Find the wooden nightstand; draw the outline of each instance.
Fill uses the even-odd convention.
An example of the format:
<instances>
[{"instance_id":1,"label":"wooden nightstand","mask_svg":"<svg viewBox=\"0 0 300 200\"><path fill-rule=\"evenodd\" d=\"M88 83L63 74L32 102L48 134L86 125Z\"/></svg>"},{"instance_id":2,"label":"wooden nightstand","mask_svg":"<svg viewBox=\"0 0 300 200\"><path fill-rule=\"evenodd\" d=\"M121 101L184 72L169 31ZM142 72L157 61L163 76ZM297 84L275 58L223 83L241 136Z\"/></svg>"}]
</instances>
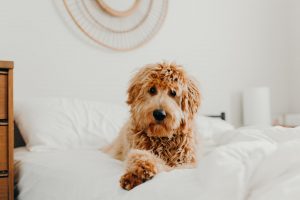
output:
<instances>
[{"instance_id":1,"label":"wooden nightstand","mask_svg":"<svg viewBox=\"0 0 300 200\"><path fill-rule=\"evenodd\" d=\"M0 200L13 200L14 176L13 166L14 160L13 162L14 134L14 126L13 121L14 123L13 110L13 62L9 61L0 61Z\"/></svg>"}]
</instances>

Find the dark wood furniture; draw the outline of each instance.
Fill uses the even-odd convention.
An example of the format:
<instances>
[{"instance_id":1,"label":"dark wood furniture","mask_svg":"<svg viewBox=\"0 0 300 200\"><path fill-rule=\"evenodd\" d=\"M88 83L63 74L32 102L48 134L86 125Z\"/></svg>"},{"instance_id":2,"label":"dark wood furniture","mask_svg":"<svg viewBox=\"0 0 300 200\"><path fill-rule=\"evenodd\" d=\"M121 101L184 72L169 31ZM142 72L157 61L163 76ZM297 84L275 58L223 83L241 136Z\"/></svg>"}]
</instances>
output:
<instances>
[{"instance_id":1,"label":"dark wood furniture","mask_svg":"<svg viewBox=\"0 0 300 200\"><path fill-rule=\"evenodd\" d=\"M14 128L13 105L13 62L9 61L0 61L0 200L14 200L13 192L14 184L14 179L13 175L14 173L13 168L14 160L13 162L14 140Z\"/></svg>"}]
</instances>

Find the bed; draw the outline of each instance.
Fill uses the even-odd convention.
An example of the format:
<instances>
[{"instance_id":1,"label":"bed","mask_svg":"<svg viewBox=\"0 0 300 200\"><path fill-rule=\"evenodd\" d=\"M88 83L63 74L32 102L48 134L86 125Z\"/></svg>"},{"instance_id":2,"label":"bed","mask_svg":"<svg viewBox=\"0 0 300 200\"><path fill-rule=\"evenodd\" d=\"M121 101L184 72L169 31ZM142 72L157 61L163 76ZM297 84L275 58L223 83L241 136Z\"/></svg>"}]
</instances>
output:
<instances>
[{"instance_id":1,"label":"bed","mask_svg":"<svg viewBox=\"0 0 300 200\"><path fill-rule=\"evenodd\" d=\"M29 101L16 104L16 121L27 145L15 148L16 184L19 191L18 200L52 200L61 199L65 200L124 199L214 199L231 200L300 199L300 128L267 127L263 128L249 127L235 129L229 124L219 119L201 116L197 116L199 134L203 148L199 148L198 158L199 162L196 169L180 169L161 173L151 180L139 186L128 192L119 187L119 179L124 171L123 163L108 156L99 150L99 146L109 143L116 135L119 128L126 117L128 110L111 105L87 102L76 100L57 99L53 100L43 100ZM89 138L83 138L82 132L89 133ZM116 113L119 118L113 118ZM58 126L61 132L56 131Z\"/></svg>"}]
</instances>

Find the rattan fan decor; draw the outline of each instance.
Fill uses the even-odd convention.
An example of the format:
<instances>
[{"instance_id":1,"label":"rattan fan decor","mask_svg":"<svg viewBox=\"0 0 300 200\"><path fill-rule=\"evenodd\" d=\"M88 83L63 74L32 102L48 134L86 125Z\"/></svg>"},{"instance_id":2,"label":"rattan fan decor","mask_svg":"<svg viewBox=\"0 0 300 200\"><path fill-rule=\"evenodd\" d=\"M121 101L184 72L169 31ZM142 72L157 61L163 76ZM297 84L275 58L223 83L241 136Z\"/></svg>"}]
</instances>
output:
<instances>
[{"instance_id":1,"label":"rattan fan decor","mask_svg":"<svg viewBox=\"0 0 300 200\"><path fill-rule=\"evenodd\" d=\"M121 51L128 51L139 47L151 39L158 31L162 25L166 16L168 7L168 0L67 0L63 0L65 8L72 19L79 29L92 40L98 44L111 49ZM125 2L127 1L127 8L118 8L117 5Z\"/></svg>"}]
</instances>

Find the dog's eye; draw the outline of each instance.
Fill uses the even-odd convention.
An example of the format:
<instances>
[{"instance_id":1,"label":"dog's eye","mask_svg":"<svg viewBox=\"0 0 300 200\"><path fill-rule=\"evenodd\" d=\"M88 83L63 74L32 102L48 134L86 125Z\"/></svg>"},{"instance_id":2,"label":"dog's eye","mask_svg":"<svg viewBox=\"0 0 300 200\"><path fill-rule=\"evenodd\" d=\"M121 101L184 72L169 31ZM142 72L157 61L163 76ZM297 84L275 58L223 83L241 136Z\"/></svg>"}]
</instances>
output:
<instances>
[{"instance_id":1,"label":"dog's eye","mask_svg":"<svg viewBox=\"0 0 300 200\"><path fill-rule=\"evenodd\" d=\"M170 96L175 97L176 95L176 91L172 90L170 90L169 93Z\"/></svg>"},{"instance_id":2,"label":"dog's eye","mask_svg":"<svg viewBox=\"0 0 300 200\"><path fill-rule=\"evenodd\" d=\"M155 95L157 92L156 86L155 88L154 86L149 89L149 93L152 95Z\"/></svg>"}]
</instances>

